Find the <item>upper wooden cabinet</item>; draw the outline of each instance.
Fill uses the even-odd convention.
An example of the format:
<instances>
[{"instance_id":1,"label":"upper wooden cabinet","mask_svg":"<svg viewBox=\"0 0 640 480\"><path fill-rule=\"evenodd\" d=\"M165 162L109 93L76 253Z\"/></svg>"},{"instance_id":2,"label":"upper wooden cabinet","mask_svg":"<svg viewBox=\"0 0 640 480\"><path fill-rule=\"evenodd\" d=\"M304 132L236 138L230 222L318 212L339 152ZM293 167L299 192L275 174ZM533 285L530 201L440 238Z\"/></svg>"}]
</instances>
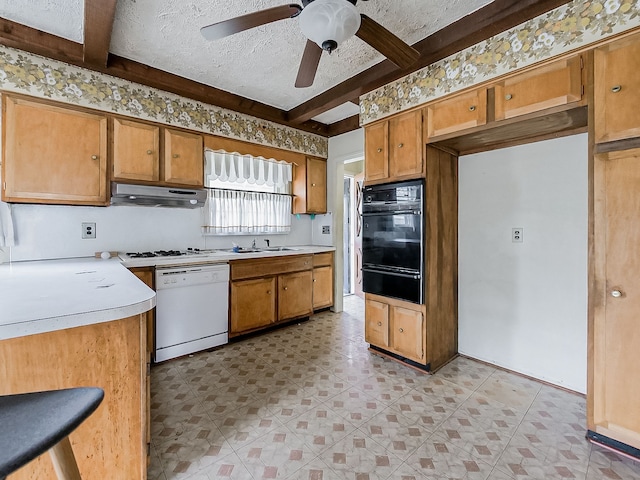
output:
<instances>
[{"instance_id":1,"label":"upper wooden cabinet","mask_svg":"<svg viewBox=\"0 0 640 480\"><path fill-rule=\"evenodd\" d=\"M159 162L160 130L159 126L122 119L116 117L113 121L113 147L112 178L116 180L139 180L151 182L156 182L160 180Z\"/></svg>"},{"instance_id":2,"label":"upper wooden cabinet","mask_svg":"<svg viewBox=\"0 0 640 480\"><path fill-rule=\"evenodd\" d=\"M537 68L528 72L512 76L495 85L495 120L502 120L574 102L580 101L583 95L582 76L582 69L583 61L580 55L563 60L554 62L548 65Z\"/></svg>"},{"instance_id":3,"label":"upper wooden cabinet","mask_svg":"<svg viewBox=\"0 0 640 480\"><path fill-rule=\"evenodd\" d=\"M427 137L433 137L459 131L469 128L484 125L487 121L487 88L481 88L449 99L433 103L427 107Z\"/></svg>"},{"instance_id":4,"label":"upper wooden cabinet","mask_svg":"<svg viewBox=\"0 0 640 480\"><path fill-rule=\"evenodd\" d=\"M421 175L423 171L423 110L414 110L365 127L365 181L390 180L409 178Z\"/></svg>"},{"instance_id":5,"label":"upper wooden cabinet","mask_svg":"<svg viewBox=\"0 0 640 480\"><path fill-rule=\"evenodd\" d=\"M640 137L640 115L637 109L640 102L640 77L638 73L640 68L640 34L635 35L613 42L595 50L594 61L594 130L596 143L606 142L636 137Z\"/></svg>"},{"instance_id":6,"label":"upper wooden cabinet","mask_svg":"<svg viewBox=\"0 0 640 480\"><path fill-rule=\"evenodd\" d=\"M9 202L71 204L88 205L104 205L108 204L107 153L107 118L102 115L60 108L48 104L3 95L3 119L4 139L2 199Z\"/></svg>"},{"instance_id":7,"label":"upper wooden cabinet","mask_svg":"<svg viewBox=\"0 0 640 480\"><path fill-rule=\"evenodd\" d=\"M168 184L188 185L202 187L204 179L204 157L203 140L201 135L165 128L164 133L163 181Z\"/></svg>"},{"instance_id":8,"label":"upper wooden cabinet","mask_svg":"<svg viewBox=\"0 0 640 480\"><path fill-rule=\"evenodd\" d=\"M202 136L197 134L157 126L152 124L118 118L113 118L113 147L112 180L131 182L147 182L162 185L181 185L193 187L202 187L204 171L204 150ZM162 152L160 146L160 134L165 137Z\"/></svg>"},{"instance_id":9,"label":"upper wooden cabinet","mask_svg":"<svg viewBox=\"0 0 640 480\"><path fill-rule=\"evenodd\" d=\"M302 164L294 165L293 192L293 214L315 213L319 214L326 213L327 209L327 183L326 160L307 156Z\"/></svg>"}]
</instances>

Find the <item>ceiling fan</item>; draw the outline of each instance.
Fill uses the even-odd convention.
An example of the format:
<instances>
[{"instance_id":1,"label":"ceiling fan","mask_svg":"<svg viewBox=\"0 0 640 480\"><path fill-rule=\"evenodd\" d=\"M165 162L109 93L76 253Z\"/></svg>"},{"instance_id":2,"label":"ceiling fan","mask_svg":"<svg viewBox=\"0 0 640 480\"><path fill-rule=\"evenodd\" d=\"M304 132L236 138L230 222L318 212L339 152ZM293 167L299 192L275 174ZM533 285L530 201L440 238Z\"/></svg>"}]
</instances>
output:
<instances>
[{"instance_id":1,"label":"ceiling fan","mask_svg":"<svg viewBox=\"0 0 640 480\"><path fill-rule=\"evenodd\" d=\"M357 0L302 0L302 6L295 4L289 4L262 10L212 24L201 28L201 34L208 40L215 40L256 27L284 19L298 17L300 27L307 40L295 84L298 88L312 86L323 50L331 53L345 40L355 35L384 55L392 62L402 68L409 68L420 56L419 52L379 24L356 9Z\"/></svg>"}]
</instances>

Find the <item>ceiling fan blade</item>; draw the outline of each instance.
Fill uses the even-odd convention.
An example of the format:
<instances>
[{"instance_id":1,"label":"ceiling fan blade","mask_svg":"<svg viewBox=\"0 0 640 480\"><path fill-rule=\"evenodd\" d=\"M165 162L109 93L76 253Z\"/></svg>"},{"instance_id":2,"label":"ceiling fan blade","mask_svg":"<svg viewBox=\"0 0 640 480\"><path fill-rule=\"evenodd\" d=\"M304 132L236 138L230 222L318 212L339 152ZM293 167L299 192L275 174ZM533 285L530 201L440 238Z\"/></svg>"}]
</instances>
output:
<instances>
[{"instance_id":1,"label":"ceiling fan blade","mask_svg":"<svg viewBox=\"0 0 640 480\"><path fill-rule=\"evenodd\" d=\"M416 62L420 56L420 53L388 30L364 14L361 14L361 25L356 35L375 49L387 57L388 59L401 68L408 68Z\"/></svg>"},{"instance_id":2,"label":"ceiling fan blade","mask_svg":"<svg viewBox=\"0 0 640 480\"><path fill-rule=\"evenodd\" d=\"M259 26L273 22L293 17L299 14L303 7L296 4L290 4L281 6L270 8L240 16L203 27L199 30L206 40L217 40L233 34Z\"/></svg>"},{"instance_id":3,"label":"ceiling fan blade","mask_svg":"<svg viewBox=\"0 0 640 480\"><path fill-rule=\"evenodd\" d=\"M310 40L307 40L295 84L295 88L302 88L312 86L316 73L323 50L314 42Z\"/></svg>"}]
</instances>

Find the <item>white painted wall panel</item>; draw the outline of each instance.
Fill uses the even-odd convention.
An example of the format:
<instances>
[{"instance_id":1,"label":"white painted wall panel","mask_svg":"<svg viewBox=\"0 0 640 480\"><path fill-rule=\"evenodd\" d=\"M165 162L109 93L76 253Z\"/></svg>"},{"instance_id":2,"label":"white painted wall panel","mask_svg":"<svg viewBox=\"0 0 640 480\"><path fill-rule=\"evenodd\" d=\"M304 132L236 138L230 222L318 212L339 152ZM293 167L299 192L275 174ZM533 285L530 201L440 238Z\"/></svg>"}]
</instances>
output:
<instances>
[{"instance_id":1,"label":"white painted wall panel","mask_svg":"<svg viewBox=\"0 0 640 480\"><path fill-rule=\"evenodd\" d=\"M580 392L586 392L587 281L587 135L574 136L461 157L459 163L459 352L464 354ZM523 243L511 243L512 227L523 227Z\"/></svg>"}]
</instances>

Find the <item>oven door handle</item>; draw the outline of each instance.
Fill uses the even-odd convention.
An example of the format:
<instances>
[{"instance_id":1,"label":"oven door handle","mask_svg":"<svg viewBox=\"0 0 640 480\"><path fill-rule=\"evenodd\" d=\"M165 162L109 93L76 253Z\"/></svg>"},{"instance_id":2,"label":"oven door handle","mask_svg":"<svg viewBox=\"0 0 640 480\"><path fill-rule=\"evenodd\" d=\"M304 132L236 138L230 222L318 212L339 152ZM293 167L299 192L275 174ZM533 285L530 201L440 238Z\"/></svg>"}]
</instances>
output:
<instances>
[{"instance_id":1,"label":"oven door handle","mask_svg":"<svg viewBox=\"0 0 640 480\"><path fill-rule=\"evenodd\" d=\"M362 215L363 217L372 216L379 216L400 215L406 215L404 214L413 215L421 215L423 211L419 210L387 210L389 211L367 212L363 212Z\"/></svg>"},{"instance_id":2,"label":"oven door handle","mask_svg":"<svg viewBox=\"0 0 640 480\"><path fill-rule=\"evenodd\" d=\"M396 276L405 278L409 278L417 280L421 278L421 274L404 273L396 271L377 269L372 268L362 267L362 272L366 272Z\"/></svg>"}]
</instances>

